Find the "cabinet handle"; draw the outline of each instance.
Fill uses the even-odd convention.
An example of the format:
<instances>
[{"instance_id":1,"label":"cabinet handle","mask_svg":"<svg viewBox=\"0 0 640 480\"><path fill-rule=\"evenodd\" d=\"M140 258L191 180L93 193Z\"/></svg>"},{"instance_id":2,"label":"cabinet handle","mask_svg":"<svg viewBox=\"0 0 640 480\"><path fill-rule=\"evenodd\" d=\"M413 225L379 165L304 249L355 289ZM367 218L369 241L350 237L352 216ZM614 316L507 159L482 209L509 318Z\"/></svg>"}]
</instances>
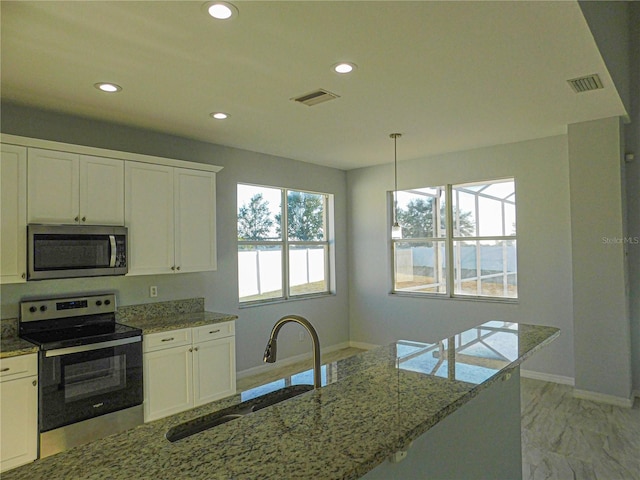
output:
<instances>
[{"instance_id":1,"label":"cabinet handle","mask_svg":"<svg viewBox=\"0 0 640 480\"><path fill-rule=\"evenodd\" d=\"M0 371L1 372L5 372L10 370L10 367L4 367L6 368L2 368Z\"/></svg>"},{"instance_id":2,"label":"cabinet handle","mask_svg":"<svg viewBox=\"0 0 640 480\"><path fill-rule=\"evenodd\" d=\"M75 222L78 222L79 220L79 216L76 216L74 219Z\"/></svg>"},{"instance_id":3,"label":"cabinet handle","mask_svg":"<svg viewBox=\"0 0 640 480\"><path fill-rule=\"evenodd\" d=\"M189 348L189 352L193 352L193 348Z\"/></svg>"},{"instance_id":4,"label":"cabinet handle","mask_svg":"<svg viewBox=\"0 0 640 480\"><path fill-rule=\"evenodd\" d=\"M32 384L34 387L37 386L37 380L33 380L32 383Z\"/></svg>"},{"instance_id":5,"label":"cabinet handle","mask_svg":"<svg viewBox=\"0 0 640 480\"><path fill-rule=\"evenodd\" d=\"M179 265L176 269L179 271L180 270L180 266Z\"/></svg>"},{"instance_id":6,"label":"cabinet handle","mask_svg":"<svg viewBox=\"0 0 640 480\"><path fill-rule=\"evenodd\" d=\"M164 342L173 341L174 339L174 337L168 337L170 338L165 338L160 341Z\"/></svg>"},{"instance_id":7,"label":"cabinet handle","mask_svg":"<svg viewBox=\"0 0 640 480\"><path fill-rule=\"evenodd\" d=\"M26 273L22 273L21 277L22 279L26 279Z\"/></svg>"},{"instance_id":8,"label":"cabinet handle","mask_svg":"<svg viewBox=\"0 0 640 480\"><path fill-rule=\"evenodd\" d=\"M220 332L220 329L215 330L211 331L210 330L209 334L214 334Z\"/></svg>"},{"instance_id":9,"label":"cabinet handle","mask_svg":"<svg viewBox=\"0 0 640 480\"><path fill-rule=\"evenodd\" d=\"M198 351L199 347L195 347L194 350L197 351Z\"/></svg>"},{"instance_id":10,"label":"cabinet handle","mask_svg":"<svg viewBox=\"0 0 640 480\"><path fill-rule=\"evenodd\" d=\"M171 269L173 271L175 271L176 267L174 266L172 266Z\"/></svg>"},{"instance_id":11,"label":"cabinet handle","mask_svg":"<svg viewBox=\"0 0 640 480\"><path fill-rule=\"evenodd\" d=\"M82 222L86 222L86 216L83 216L82 218Z\"/></svg>"}]
</instances>

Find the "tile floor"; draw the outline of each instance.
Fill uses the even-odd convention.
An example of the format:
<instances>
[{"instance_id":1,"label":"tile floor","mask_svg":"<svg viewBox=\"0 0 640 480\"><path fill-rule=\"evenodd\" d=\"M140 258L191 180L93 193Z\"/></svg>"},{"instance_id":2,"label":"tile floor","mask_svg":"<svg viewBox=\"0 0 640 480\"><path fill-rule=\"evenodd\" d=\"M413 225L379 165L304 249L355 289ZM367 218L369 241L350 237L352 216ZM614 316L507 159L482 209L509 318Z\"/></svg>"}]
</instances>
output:
<instances>
[{"instance_id":1,"label":"tile floor","mask_svg":"<svg viewBox=\"0 0 640 480\"><path fill-rule=\"evenodd\" d=\"M636 400L633 408L623 408L574 398L569 386L528 379L521 379L523 462L523 480L640 480L640 401Z\"/></svg>"},{"instance_id":2,"label":"tile floor","mask_svg":"<svg viewBox=\"0 0 640 480\"><path fill-rule=\"evenodd\" d=\"M574 398L571 387L557 384L523 378L521 382L522 418L523 480L640 480L640 400L636 401L633 409L622 408ZM265 373L239 379L237 387L239 392L312 368L311 359L275 369ZM354 347L329 353L322 356L322 364L333 362L362 352Z\"/></svg>"}]
</instances>

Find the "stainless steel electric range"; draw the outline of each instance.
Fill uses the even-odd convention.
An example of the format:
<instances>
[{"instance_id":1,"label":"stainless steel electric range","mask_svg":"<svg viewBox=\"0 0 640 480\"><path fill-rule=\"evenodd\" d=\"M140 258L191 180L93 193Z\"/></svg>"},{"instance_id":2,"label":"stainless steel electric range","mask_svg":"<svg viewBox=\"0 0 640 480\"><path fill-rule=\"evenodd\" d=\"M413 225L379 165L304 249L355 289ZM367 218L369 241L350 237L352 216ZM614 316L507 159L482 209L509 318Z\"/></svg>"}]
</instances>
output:
<instances>
[{"instance_id":1,"label":"stainless steel electric range","mask_svg":"<svg viewBox=\"0 0 640 480\"><path fill-rule=\"evenodd\" d=\"M116 301L114 294L95 295L23 301L20 305L19 333L22 338L39 346L39 408L40 458L45 457L104 436L131 428L143 422L143 405L142 330L119 324L115 321Z\"/></svg>"}]
</instances>

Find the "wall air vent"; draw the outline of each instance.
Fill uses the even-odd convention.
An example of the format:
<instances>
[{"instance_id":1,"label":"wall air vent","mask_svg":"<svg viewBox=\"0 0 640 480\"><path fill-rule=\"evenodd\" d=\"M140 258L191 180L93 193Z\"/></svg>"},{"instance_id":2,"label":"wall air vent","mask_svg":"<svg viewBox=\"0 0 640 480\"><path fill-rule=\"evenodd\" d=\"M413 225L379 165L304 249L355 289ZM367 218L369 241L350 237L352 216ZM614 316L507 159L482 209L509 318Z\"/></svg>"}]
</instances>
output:
<instances>
[{"instance_id":1,"label":"wall air vent","mask_svg":"<svg viewBox=\"0 0 640 480\"><path fill-rule=\"evenodd\" d=\"M586 76L582 77L573 79L567 81L575 92L578 93L595 90L603 88L603 85L598 75L596 74Z\"/></svg>"},{"instance_id":2,"label":"wall air vent","mask_svg":"<svg viewBox=\"0 0 640 480\"><path fill-rule=\"evenodd\" d=\"M322 89L319 89L315 91L290 99L308 106L313 106L334 99L338 98L340 96Z\"/></svg>"}]
</instances>

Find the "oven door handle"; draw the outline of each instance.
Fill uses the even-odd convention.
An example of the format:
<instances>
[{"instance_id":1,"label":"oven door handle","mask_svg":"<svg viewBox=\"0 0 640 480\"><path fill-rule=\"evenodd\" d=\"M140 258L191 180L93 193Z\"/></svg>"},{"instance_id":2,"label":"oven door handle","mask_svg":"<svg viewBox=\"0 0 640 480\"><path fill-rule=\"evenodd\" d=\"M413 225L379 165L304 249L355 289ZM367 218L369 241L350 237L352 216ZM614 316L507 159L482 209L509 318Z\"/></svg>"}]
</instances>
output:
<instances>
[{"instance_id":1,"label":"oven door handle","mask_svg":"<svg viewBox=\"0 0 640 480\"><path fill-rule=\"evenodd\" d=\"M122 339L104 342L85 345L81 345L45 351L45 357L51 357L84 352L91 351L134 343L143 341L141 336L135 336Z\"/></svg>"},{"instance_id":2,"label":"oven door handle","mask_svg":"<svg viewBox=\"0 0 640 480\"><path fill-rule=\"evenodd\" d=\"M116 262L116 256L117 252L116 239L115 235L109 235L110 247L110 253L111 251L109 267L114 269Z\"/></svg>"}]
</instances>

